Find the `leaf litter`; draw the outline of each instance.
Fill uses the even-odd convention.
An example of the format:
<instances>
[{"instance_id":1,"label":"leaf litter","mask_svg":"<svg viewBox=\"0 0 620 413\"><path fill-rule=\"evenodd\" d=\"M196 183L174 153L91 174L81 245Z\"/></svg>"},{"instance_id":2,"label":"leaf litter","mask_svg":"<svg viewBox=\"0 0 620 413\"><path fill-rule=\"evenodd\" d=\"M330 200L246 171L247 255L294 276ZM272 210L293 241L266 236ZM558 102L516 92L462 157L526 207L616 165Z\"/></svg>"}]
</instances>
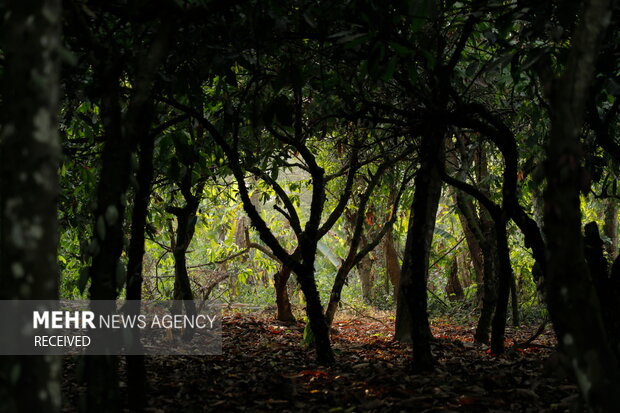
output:
<instances>
[{"instance_id":1,"label":"leaf litter","mask_svg":"<svg viewBox=\"0 0 620 413\"><path fill-rule=\"evenodd\" d=\"M393 319L342 319L333 323L332 342L337 363L329 367L316 365L313 350L302 345L303 323L283 325L263 315L235 312L225 316L223 322L223 354L219 356L146 356L148 384L146 412L156 413L165 412L247 411L316 412L527 412L579 412L584 410L576 387L562 371L554 355L555 338L549 326L525 348L514 347L515 343L525 343L537 328L508 328L506 342L507 352L499 356L491 354L487 346L473 341L474 326L455 325L448 319L433 319L433 353L438 363L434 373L410 374L411 351L408 346L394 341ZM76 376L80 369L78 357L66 357L63 375L64 412L76 412L86 390ZM125 400L127 391L124 358L119 357L120 396Z\"/></svg>"}]
</instances>

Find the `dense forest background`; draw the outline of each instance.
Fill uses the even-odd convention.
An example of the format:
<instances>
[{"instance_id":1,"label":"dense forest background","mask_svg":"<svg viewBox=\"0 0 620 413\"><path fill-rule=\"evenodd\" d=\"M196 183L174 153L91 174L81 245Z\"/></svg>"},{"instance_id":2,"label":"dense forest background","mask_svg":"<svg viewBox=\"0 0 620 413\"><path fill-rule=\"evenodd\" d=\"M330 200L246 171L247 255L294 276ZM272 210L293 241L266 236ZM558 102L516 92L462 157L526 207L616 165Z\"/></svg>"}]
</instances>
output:
<instances>
[{"instance_id":1,"label":"dense forest background","mask_svg":"<svg viewBox=\"0 0 620 413\"><path fill-rule=\"evenodd\" d=\"M180 1L26 0L1 3L0 90L0 293L1 299L185 299L187 312L195 311L195 300L217 300L230 308L270 309L280 322L303 323L303 342L312 347L319 366L338 366L330 335L338 312L383 311L395 325L394 339L411 344L410 359L391 368L407 375L429 374L443 363L437 359L429 314L476 321L471 337L495 355L507 353L506 326L552 324L561 364L580 391L583 403L595 412L618 412L620 383L620 261L617 257L620 142L617 138L620 85L620 8L611 0L509 1L348 0L340 2L251 0ZM61 359L38 357L2 358L2 412L59 411L61 404ZM119 357L91 356L81 364L87 389L84 411L117 412L124 406L138 411L146 405L147 373L144 357L130 356L124 362L128 401L119 396Z\"/></svg>"}]
</instances>

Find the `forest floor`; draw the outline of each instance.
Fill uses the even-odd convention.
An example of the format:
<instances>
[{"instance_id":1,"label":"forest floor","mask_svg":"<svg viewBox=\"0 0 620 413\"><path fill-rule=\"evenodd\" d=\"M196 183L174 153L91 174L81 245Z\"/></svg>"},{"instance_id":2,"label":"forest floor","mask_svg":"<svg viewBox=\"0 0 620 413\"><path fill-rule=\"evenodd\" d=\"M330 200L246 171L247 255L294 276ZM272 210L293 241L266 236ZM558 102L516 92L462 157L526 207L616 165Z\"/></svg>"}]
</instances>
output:
<instances>
[{"instance_id":1,"label":"forest floor","mask_svg":"<svg viewBox=\"0 0 620 413\"><path fill-rule=\"evenodd\" d=\"M486 346L473 343L473 326L460 326L446 319L434 319L432 325L435 341L432 349L438 362L437 370L431 374L411 375L407 371L410 361L410 348L393 341L393 321L387 317L345 317L334 323L338 333L331 336L338 363L329 369L315 365L313 351L302 345L303 323L293 326L281 325L265 314L251 314L236 312L225 315L223 325L223 354L219 356L153 356L146 359L149 388L147 413L231 411L350 412L578 412L583 410L576 388L566 377L562 377L560 365L553 356L555 341L549 327L527 347L509 351L501 356L492 355ZM77 358L66 357L63 386L66 412L76 412L86 389L76 377ZM509 348L530 338L538 326L509 328L506 343ZM121 360L120 388L125 397L124 360Z\"/></svg>"}]
</instances>

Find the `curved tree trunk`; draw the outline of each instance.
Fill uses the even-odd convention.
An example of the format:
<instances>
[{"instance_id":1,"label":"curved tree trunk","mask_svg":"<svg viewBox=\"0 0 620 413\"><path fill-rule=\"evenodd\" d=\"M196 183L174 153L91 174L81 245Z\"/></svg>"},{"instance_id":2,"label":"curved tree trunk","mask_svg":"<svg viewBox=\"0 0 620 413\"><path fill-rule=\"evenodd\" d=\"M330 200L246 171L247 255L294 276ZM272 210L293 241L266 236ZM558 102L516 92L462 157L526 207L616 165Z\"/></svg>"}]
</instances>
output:
<instances>
[{"instance_id":1,"label":"curved tree trunk","mask_svg":"<svg viewBox=\"0 0 620 413\"><path fill-rule=\"evenodd\" d=\"M496 281L497 255L496 230L493 222L488 211L483 208L480 212L480 218L476 217L473 204L470 200L466 198L464 193L460 191L457 194L457 203L460 211L467 225L472 232L480 249L482 254L483 276L482 282L478 288L481 299L481 304L480 315L474 335L474 339L478 342L484 343L488 343L489 339L489 332L497 299L497 285Z\"/></svg>"},{"instance_id":2,"label":"curved tree trunk","mask_svg":"<svg viewBox=\"0 0 620 413\"><path fill-rule=\"evenodd\" d=\"M197 218L196 214L198 210L204 187L204 182L197 185L195 196L192 192L192 174L190 169L182 179L180 186L181 191L185 199L186 204L182 207L171 207L167 210L174 214L177 220L176 237L174 244L173 253L175 273L174 286L174 300L177 301L173 312L180 313L180 307L181 301L184 305L186 314L191 316L197 313L190 281L187 269L186 254L194 235ZM193 329L187 328L184 332L183 339L188 340L193 336Z\"/></svg>"}]
</instances>

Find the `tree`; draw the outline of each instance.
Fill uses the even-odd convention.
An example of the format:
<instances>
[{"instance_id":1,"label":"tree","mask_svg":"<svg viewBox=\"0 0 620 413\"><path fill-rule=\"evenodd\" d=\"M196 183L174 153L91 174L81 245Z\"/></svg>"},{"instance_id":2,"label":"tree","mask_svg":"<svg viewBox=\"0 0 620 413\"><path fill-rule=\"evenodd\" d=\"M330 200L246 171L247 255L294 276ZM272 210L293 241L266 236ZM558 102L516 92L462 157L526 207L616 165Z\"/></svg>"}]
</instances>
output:
<instances>
[{"instance_id":1,"label":"tree","mask_svg":"<svg viewBox=\"0 0 620 413\"><path fill-rule=\"evenodd\" d=\"M90 27L89 21L94 19L73 3L71 14L77 25L72 31L76 49L81 51L93 68L94 88L98 98L105 143L101 157L101 170L96 191L96 203L93 216L93 237L90 247L92 261L88 270L88 276L91 282L89 289L92 306L103 312L113 312L113 304L124 284L126 270L121 258L124 247L124 228L126 208L126 197L131 175L131 160L143 135L148 134L153 120L153 93L156 74L168 46L168 38L171 22L156 24L157 30L145 39L138 38L134 41L139 44L136 54L132 56L131 77L133 85L128 102L124 98L121 82L125 75L125 60L130 54L123 46L123 35L132 35L131 31L111 35L105 31L106 38L98 37L96 32L101 26ZM117 359L111 356L91 356L86 359L87 379L89 386L87 405L91 411L117 411L119 403L117 376ZM105 22L123 21L116 16L102 12ZM127 27L139 30L139 25Z\"/></svg>"},{"instance_id":2,"label":"tree","mask_svg":"<svg viewBox=\"0 0 620 413\"><path fill-rule=\"evenodd\" d=\"M5 56L0 93L1 98L0 167L0 295L1 299L53 300L58 298L59 270L57 261L58 243L57 203L59 194L58 173L60 154L57 114L58 110L61 33L61 3L56 0L16 1L0 8L3 19L1 47ZM38 411L59 412L61 408L60 378L61 360L56 356L5 357L1 366L2 376L7 378L0 392L4 411L11 412Z\"/></svg>"},{"instance_id":3,"label":"tree","mask_svg":"<svg viewBox=\"0 0 620 413\"><path fill-rule=\"evenodd\" d=\"M544 196L545 204L544 229L548 245L547 270L545 280L549 310L560 345L569 358L583 396L593 411L610 412L617 408L615 394L620 387L620 377L616 358L608 346L601 313L600 303L593 289L584 255L579 194L583 180L583 171L581 165L583 154L579 140L579 132L582 126L585 107L594 73L596 58L611 15L612 2L603 0L585 2L579 25L574 35L566 64L559 78L553 79L550 86L551 96L551 128L545 170L547 185Z\"/></svg>"}]
</instances>

